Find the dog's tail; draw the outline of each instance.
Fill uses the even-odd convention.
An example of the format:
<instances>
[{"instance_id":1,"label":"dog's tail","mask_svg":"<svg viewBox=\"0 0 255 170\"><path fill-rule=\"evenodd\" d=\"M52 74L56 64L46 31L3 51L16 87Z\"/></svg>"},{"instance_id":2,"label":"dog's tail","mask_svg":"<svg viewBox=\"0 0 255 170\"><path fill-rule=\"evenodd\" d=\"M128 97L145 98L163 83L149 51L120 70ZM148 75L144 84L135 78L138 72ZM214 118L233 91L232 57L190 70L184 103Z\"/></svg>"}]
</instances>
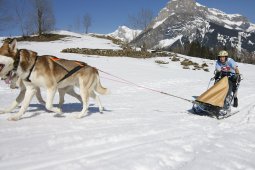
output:
<instances>
[{"instance_id":1,"label":"dog's tail","mask_svg":"<svg viewBox=\"0 0 255 170\"><path fill-rule=\"evenodd\" d=\"M110 92L107 88L103 87L100 82L99 75L97 75L97 77L95 91L100 94L103 95L109 94Z\"/></svg>"}]
</instances>

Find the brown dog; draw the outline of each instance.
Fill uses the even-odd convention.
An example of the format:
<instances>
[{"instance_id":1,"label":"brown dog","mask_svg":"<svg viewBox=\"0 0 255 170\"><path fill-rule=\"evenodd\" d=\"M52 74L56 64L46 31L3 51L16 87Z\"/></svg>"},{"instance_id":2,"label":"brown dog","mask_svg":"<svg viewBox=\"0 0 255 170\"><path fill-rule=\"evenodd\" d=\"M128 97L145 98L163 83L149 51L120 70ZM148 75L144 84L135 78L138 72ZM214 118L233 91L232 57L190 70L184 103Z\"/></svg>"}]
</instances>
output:
<instances>
[{"instance_id":1,"label":"brown dog","mask_svg":"<svg viewBox=\"0 0 255 170\"><path fill-rule=\"evenodd\" d=\"M82 100L83 108L81 112L77 115L77 118L81 118L87 113L88 109L88 102L89 96L94 96L97 102L100 103L99 97L94 93L105 94L109 91L101 85L99 78L98 70L97 69L86 64L86 63L63 59L58 59L58 61L55 61L55 57L47 55L42 56L38 56L36 52L24 49L16 50L17 42L18 41L14 40L10 43L4 43L0 49L0 77L5 78L11 79L14 72L20 77L23 82L26 89L24 100L22 104L21 108L18 113L10 117L9 120L18 120L24 113L29 105L30 102L35 93L37 88L46 88L47 95L46 104L46 108L51 111L58 113L61 113L61 109L53 107L53 99L57 89L61 89L66 88L70 86L76 86L80 88L80 93ZM104 109L100 106L100 112Z\"/></svg>"}]
</instances>

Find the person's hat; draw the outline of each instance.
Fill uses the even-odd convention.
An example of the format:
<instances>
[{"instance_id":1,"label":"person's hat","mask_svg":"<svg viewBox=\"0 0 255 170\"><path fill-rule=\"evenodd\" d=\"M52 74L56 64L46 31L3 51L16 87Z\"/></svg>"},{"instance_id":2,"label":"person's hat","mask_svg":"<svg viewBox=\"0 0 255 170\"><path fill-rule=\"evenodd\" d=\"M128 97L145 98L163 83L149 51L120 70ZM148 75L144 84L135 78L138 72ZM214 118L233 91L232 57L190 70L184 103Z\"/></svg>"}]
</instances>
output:
<instances>
[{"instance_id":1,"label":"person's hat","mask_svg":"<svg viewBox=\"0 0 255 170\"><path fill-rule=\"evenodd\" d=\"M227 57L228 56L228 52L224 50L223 50L219 52L218 55L219 56L226 56Z\"/></svg>"}]
</instances>

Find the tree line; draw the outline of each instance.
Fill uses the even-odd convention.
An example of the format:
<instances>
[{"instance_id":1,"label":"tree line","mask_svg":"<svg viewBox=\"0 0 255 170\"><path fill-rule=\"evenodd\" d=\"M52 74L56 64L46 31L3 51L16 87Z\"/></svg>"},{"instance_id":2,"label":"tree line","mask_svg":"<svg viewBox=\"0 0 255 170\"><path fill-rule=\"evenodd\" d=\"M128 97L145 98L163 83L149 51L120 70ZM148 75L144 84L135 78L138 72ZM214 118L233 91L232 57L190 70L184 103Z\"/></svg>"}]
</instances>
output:
<instances>
[{"instance_id":1,"label":"tree line","mask_svg":"<svg viewBox=\"0 0 255 170\"><path fill-rule=\"evenodd\" d=\"M212 60L216 60L218 55L218 52L222 50L224 50L228 51L229 55L229 57L233 58L235 61L245 63L251 64L255 64L255 53L251 53L247 51L243 50L240 52L235 48L228 48L224 46L220 47L217 46L212 48L213 47L209 47L201 45L201 43L197 41L193 41L193 42L185 44L184 47L179 47L179 46L172 49L172 51L186 55L196 57L208 59Z\"/></svg>"}]
</instances>

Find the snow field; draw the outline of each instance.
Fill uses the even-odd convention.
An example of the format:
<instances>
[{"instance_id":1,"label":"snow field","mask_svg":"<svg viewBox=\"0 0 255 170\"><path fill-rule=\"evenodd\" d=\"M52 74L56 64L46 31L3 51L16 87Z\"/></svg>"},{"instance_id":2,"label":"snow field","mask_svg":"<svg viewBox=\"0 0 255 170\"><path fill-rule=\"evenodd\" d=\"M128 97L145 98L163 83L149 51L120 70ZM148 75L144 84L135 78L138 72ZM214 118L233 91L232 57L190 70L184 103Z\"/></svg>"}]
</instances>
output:
<instances>
[{"instance_id":1,"label":"snow field","mask_svg":"<svg viewBox=\"0 0 255 170\"><path fill-rule=\"evenodd\" d=\"M98 107L93 100L90 100L89 114L80 120L72 117L81 110L81 106L76 99L66 95L63 108L64 116L57 117L52 113L47 111L43 105L38 104L37 99L33 99L28 110L19 122L6 121L10 114L0 115L0 169L9 170L71 170L82 170L86 169L95 170L164 170L168 169L175 170L195 170L199 169L222 170L238 170L242 169L249 170L255 169L255 138L254 134L255 126L255 90L254 65L239 64L241 72L245 78L241 84L239 95L239 113L224 120L217 120L204 116L195 115L189 112L192 107L191 103L142 88L110 80L115 78L100 72L102 86L109 88L111 93L100 98L105 109L104 114L98 113ZM81 60L99 69L135 83L139 85L165 92L189 99L199 95L205 91L214 70L213 61L192 58L193 61L208 62L210 72L187 70L182 69L179 63L173 62L163 66L155 63L155 59L115 58L62 53L58 51L71 46L76 47L111 48L119 48L107 41L85 36L78 40L74 38L64 41L37 43L26 42L20 43L20 48L32 49L40 54L52 54L58 57ZM6 107L17 97L18 89L12 90L1 80L0 85L0 108ZM58 104L58 95L56 95L54 104ZM46 93L42 88L43 99ZM19 108L16 108L12 114L17 112Z\"/></svg>"}]
</instances>

